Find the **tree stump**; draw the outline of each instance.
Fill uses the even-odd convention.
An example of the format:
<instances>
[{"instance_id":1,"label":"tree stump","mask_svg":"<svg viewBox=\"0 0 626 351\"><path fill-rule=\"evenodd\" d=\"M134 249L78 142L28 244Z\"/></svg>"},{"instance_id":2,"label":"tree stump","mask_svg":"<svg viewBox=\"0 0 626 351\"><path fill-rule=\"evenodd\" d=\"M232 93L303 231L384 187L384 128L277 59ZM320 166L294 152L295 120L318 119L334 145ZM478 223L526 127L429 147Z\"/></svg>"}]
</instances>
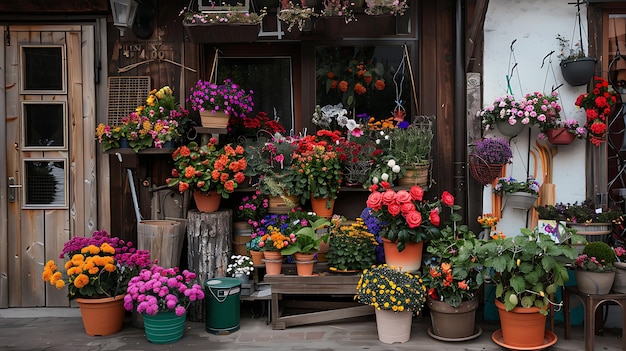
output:
<instances>
[{"instance_id":1,"label":"tree stump","mask_svg":"<svg viewBox=\"0 0 626 351\"><path fill-rule=\"evenodd\" d=\"M224 276L225 274L231 252L232 240L232 210L228 209L209 213L199 212L195 210L188 211L188 223L187 227L188 247L188 270L196 273L199 282L204 288L206 282L212 278ZM197 301L191 303L187 314L189 321L204 321L206 317L205 308L205 301ZM212 297L205 292L205 299Z\"/></svg>"}]
</instances>

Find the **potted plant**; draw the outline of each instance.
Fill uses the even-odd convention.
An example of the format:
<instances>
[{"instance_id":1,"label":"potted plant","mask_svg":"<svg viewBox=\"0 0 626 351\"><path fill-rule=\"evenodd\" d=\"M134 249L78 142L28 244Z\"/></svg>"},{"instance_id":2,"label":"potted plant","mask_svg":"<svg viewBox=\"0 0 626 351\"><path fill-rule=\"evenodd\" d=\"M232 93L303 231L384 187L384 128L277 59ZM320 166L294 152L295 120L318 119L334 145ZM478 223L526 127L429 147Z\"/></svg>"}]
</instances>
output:
<instances>
[{"instance_id":1,"label":"potted plant","mask_svg":"<svg viewBox=\"0 0 626 351\"><path fill-rule=\"evenodd\" d=\"M511 95L505 95L495 99L493 103L484 107L484 108L476 114L481 120L482 126L485 131L495 130L496 126L501 134L512 137L518 135L531 121L529 117L524 116L523 109L520 109L519 102Z\"/></svg>"},{"instance_id":2,"label":"potted plant","mask_svg":"<svg viewBox=\"0 0 626 351\"><path fill-rule=\"evenodd\" d=\"M227 198L244 181L245 177L243 172L247 166L243 147L239 145L234 146L228 144L218 149L216 145L218 140L211 138L207 144L201 146L194 141L186 145L181 146L173 152L174 167L171 173L171 177L166 180L169 187L177 187L178 191L182 193L191 189L199 211L206 212L212 212L218 209L221 198ZM205 200L214 201L206 207L203 206ZM212 200L204 198L214 195Z\"/></svg>"},{"instance_id":3,"label":"potted plant","mask_svg":"<svg viewBox=\"0 0 626 351\"><path fill-rule=\"evenodd\" d=\"M567 120L558 122L552 129L549 129L544 132L549 142L555 145L565 145L570 144L573 140L578 139L585 139L587 136L587 132L586 128L581 126L577 120L573 119L569 119Z\"/></svg>"},{"instance_id":4,"label":"potted plant","mask_svg":"<svg viewBox=\"0 0 626 351\"><path fill-rule=\"evenodd\" d=\"M196 274L187 270L181 271L177 268L164 268L154 264L150 269L144 269L130 280L124 300L124 308L129 311L135 311L142 314L147 338L150 342L160 344L171 343L180 340L184 333L187 309L192 301L201 301L204 297L204 290L196 281Z\"/></svg>"},{"instance_id":5,"label":"potted plant","mask_svg":"<svg viewBox=\"0 0 626 351\"><path fill-rule=\"evenodd\" d=\"M618 94L611 88L606 80L600 77L593 77L594 86L590 93L584 93L578 96L575 102L575 106L585 109L586 119L585 128L587 131L587 139L596 146L599 146L602 142L606 141L607 123L612 114L614 106L617 104L617 98Z\"/></svg>"},{"instance_id":6,"label":"potted plant","mask_svg":"<svg viewBox=\"0 0 626 351\"><path fill-rule=\"evenodd\" d=\"M123 325L124 317L123 301L129 281L142 269L148 267L152 264L149 252L144 250L136 250L131 243L127 243L116 237L111 237L108 232L102 230L93 232L92 237L84 237L76 236L65 243L59 258L65 258L65 271L59 271L56 260L49 260L45 265L42 275L43 280L59 289L68 288L68 299L78 301L85 330L88 335L109 335L120 331Z\"/></svg>"},{"instance_id":7,"label":"potted plant","mask_svg":"<svg viewBox=\"0 0 626 351\"><path fill-rule=\"evenodd\" d=\"M560 51L557 57L561 59L560 66L563 77L567 83L573 86L580 86L588 83L595 73L596 58L586 56L582 43L582 36L579 42L573 43L559 34L558 33L556 38L560 46ZM578 19L580 22L580 18L578 15Z\"/></svg>"},{"instance_id":8,"label":"potted plant","mask_svg":"<svg viewBox=\"0 0 626 351\"><path fill-rule=\"evenodd\" d=\"M615 276L615 269L614 264L617 260L615 253L611 247L604 242L599 241L588 243L584 248L582 254L575 259L573 266L575 270L577 284L580 291L587 294L606 294L610 292Z\"/></svg>"},{"instance_id":9,"label":"potted plant","mask_svg":"<svg viewBox=\"0 0 626 351\"><path fill-rule=\"evenodd\" d=\"M570 278L565 263L575 257L574 251L569 245L555 242L549 235L540 233L536 230L522 228L520 235L507 237L503 235L496 235L478 249L479 256L484 260L484 265L490 277L484 281L495 286L495 302L499 312L502 330L499 334L506 345L511 348L528 348L542 346L544 342L546 317L549 305L561 306L563 302L557 303L550 300L551 296ZM510 312L519 313L516 318L536 318L535 322L525 322L524 328L508 323L508 317ZM533 332L529 335L515 335L521 331Z\"/></svg>"},{"instance_id":10,"label":"potted plant","mask_svg":"<svg viewBox=\"0 0 626 351\"><path fill-rule=\"evenodd\" d=\"M199 111L201 116L203 126L213 128L226 128L231 118L242 118L252 111L254 104L252 98L253 92L244 89L230 79L225 79L221 85L202 80L197 81L194 87L190 88L190 94L186 101L191 104L191 108L195 111Z\"/></svg>"},{"instance_id":11,"label":"potted plant","mask_svg":"<svg viewBox=\"0 0 626 351\"><path fill-rule=\"evenodd\" d=\"M266 270L266 274L276 275L281 273L283 258L281 251L292 243L292 238L283 234L280 224L276 226L272 225L267 226L266 232L262 235L260 237L258 245L263 253Z\"/></svg>"},{"instance_id":12,"label":"potted plant","mask_svg":"<svg viewBox=\"0 0 626 351\"><path fill-rule=\"evenodd\" d=\"M482 240L487 241L491 235L496 229L496 226L499 220L499 217L491 213L483 214L477 218L477 222L480 224L483 229L482 234L478 237Z\"/></svg>"},{"instance_id":13,"label":"potted plant","mask_svg":"<svg viewBox=\"0 0 626 351\"><path fill-rule=\"evenodd\" d=\"M341 169L341 164L334 149L332 144L318 138L327 134L323 130L317 132L316 136L307 136L298 140L298 147L296 151L293 155L293 168L296 174L306 181L306 189L302 195L302 199L311 199L311 205L314 212L323 217L330 218L333 212L334 204L341 186L343 177Z\"/></svg>"},{"instance_id":14,"label":"potted plant","mask_svg":"<svg viewBox=\"0 0 626 351\"><path fill-rule=\"evenodd\" d=\"M250 257L242 255L232 255L230 258L230 262L227 267L226 272L229 276L234 277L239 279L244 283L248 283L250 274L254 271L254 265Z\"/></svg>"},{"instance_id":15,"label":"potted plant","mask_svg":"<svg viewBox=\"0 0 626 351\"><path fill-rule=\"evenodd\" d=\"M315 230L325 227L329 227L330 223L326 218L319 218L314 221L310 221L305 218L296 220L297 230L285 230L284 233L288 235L291 240L290 244L281 250L281 255L293 255L296 265L298 275L312 275L315 261L315 255L320 251L321 243L328 243L329 236L328 232L320 237Z\"/></svg>"},{"instance_id":16,"label":"potted plant","mask_svg":"<svg viewBox=\"0 0 626 351\"><path fill-rule=\"evenodd\" d=\"M458 225L448 226L441 230L442 236L429 242L427 248L429 256L423 269L424 282L427 288L427 304L430 310L431 326L428 331L430 336L442 340L449 341L472 338L480 335L480 331L475 328L475 315L479 302L477 298L478 290L483 282L483 263L478 251L482 242L470 231L468 225Z\"/></svg>"},{"instance_id":17,"label":"potted plant","mask_svg":"<svg viewBox=\"0 0 626 351\"><path fill-rule=\"evenodd\" d=\"M399 179L398 184L402 186L418 185L424 187L429 186L430 156L433 136L432 127L432 123L429 121L421 125L414 124L404 128L398 128L392 129L390 134L391 140L391 148L390 153L397 157L397 161L403 169L403 176Z\"/></svg>"},{"instance_id":18,"label":"potted plant","mask_svg":"<svg viewBox=\"0 0 626 351\"><path fill-rule=\"evenodd\" d=\"M341 32L346 28L346 24L356 20L351 4L353 3L349 0L324 0L318 22L315 24L316 30L319 24L326 35L335 38L341 36Z\"/></svg>"},{"instance_id":19,"label":"potted plant","mask_svg":"<svg viewBox=\"0 0 626 351\"><path fill-rule=\"evenodd\" d=\"M349 272L360 271L369 267L376 263L377 258L376 251L378 243L374 235L369 231L362 218L357 218L356 221L349 224L339 221L334 222L330 232L330 241L332 241L327 256L330 272Z\"/></svg>"},{"instance_id":20,"label":"potted plant","mask_svg":"<svg viewBox=\"0 0 626 351\"><path fill-rule=\"evenodd\" d=\"M245 116L241 118L231 118L227 126L228 132L235 140L242 136L256 140L261 136L265 139L269 139L277 133L284 134L286 129L276 120L270 118L266 112L261 111L254 116Z\"/></svg>"},{"instance_id":21,"label":"potted plant","mask_svg":"<svg viewBox=\"0 0 626 351\"><path fill-rule=\"evenodd\" d=\"M183 18L183 27L191 42L199 43L244 42L256 42L263 19L266 15L266 9L262 8L258 12L242 12L238 11L218 12L217 11L199 12L193 11L189 8L185 7L180 13Z\"/></svg>"},{"instance_id":22,"label":"potted plant","mask_svg":"<svg viewBox=\"0 0 626 351\"><path fill-rule=\"evenodd\" d=\"M490 184L496 179L500 177L503 164L510 163L513 156L508 140L499 137L493 138L484 138L477 141L473 147L469 157L469 166L472 177L477 181L484 186Z\"/></svg>"},{"instance_id":23,"label":"potted plant","mask_svg":"<svg viewBox=\"0 0 626 351\"><path fill-rule=\"evenodd\" d=\"M528 210L533 206L538 197L539 191L539 184L533 177L529 176L526 180L522 182L510 177L505 177L499 178L498 182L494 188L493 192L504 196L503 208L504 207L508 206L515 209Z\"/></svg>"},{"instance_id":24,"label":"potted plant","mask_svg":"<svg viewBox=\"0 0 626 351\"><path fill-rule=\"evenodd\" d=\"M420 276L400 270L386 264L381 264L364 270L357 285L357 293L355 298L358 302L375 307L377 327L379 340L384 343L406 342L410 339L412 316L420 314L424 304L426 295L426 287L422 284Z\"/></svg>"},{"instance_id":25,"label":"potted plant","mask_svg":"<svg viewBox=\"0 0 626 351\"><path fill-rule=\"evenodd\" d=\"M287 24L287 31L291 32L295 26L301 32L311 31L313 28L312 20L319 15L313 7L308 7L285 0L281 0L281 8L278 13L278 19L279 19Z\"/></svg>"},{"instance_id":26,"label":"potted plant","mask_svg":"<svg viewBox=\"0 0 626 351\"><path fill-rule=\"evenodd\" d=\"M367 6L364 11L368 15L372 16L389 15L398 16L402 16L407 9L408 11L408 5L406 0L365 0Z\"/></svg>"},{"instance_id":27,"label":"potted plant","mask_svg":"<svg viewBox=\"0 0 626 351\"><path fill-rule=\"evenodd\" d=\"M367 182L373 165L380 157L383 151L382 149L378 148L368 135L362 134L358 136L352 135L346 138L341 138L335 148L338 158L342 165L344 181L344 185L349 186L361 186Z\"/></svg>"},{"instance_id":28,"label":"potted plant","mask_svg":"<svg viewBox=\"0 0 626 351\"><path fill-rule=\"evenodd\" d=\"M413 186L408 190L400 190L396 191L389 188L381 187L380 191L374 186L367 200L366 204L372 214L378 221L380 228L378 234L383 240L386 262L408 271L417 271L421 265L422 249L424 240L433 240L441 236L440 230L441 220L440 216L445 208L450 208L450 220L455 221L461 217L453 211L461 208L454 204L454 197L445 190L439 199L432 201L424 200L424 190L418 186Z\"/></svg>"},{"instance_id":29,"label":"potted plant","mask_svg":"<svg viewBox=\"0 0 626 351\"><path fill-rule=\"evenodd\" d=\"M617 208L606 208L596 206L591 199L587 199L579 203L578 201L571 204L564 205L566 221L567 226L575 230L577 234L584 236L589 241L602 241L607 235L611 233L612 227L612 222L619 219L622 215L621 209Z\"/></svg>"}]
</instances>

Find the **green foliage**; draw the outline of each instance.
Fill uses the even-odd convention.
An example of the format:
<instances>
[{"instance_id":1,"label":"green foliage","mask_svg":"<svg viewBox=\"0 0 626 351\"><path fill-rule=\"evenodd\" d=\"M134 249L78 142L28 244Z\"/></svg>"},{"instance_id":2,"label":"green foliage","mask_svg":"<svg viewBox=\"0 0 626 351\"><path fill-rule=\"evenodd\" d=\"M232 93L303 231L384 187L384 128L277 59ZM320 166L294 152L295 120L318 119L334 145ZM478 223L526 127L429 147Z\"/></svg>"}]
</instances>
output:
<instances>
[{"instance_id":1,"label":"green foliage","mask_svg":"<svg viewBox=\"0 0 626 351\"><path fill-rule=\"evenodd\" d=\"M541 313L547 314L546 306L551 302L548 298L551 292L555 292L558 286L563 286L570 276L564 264L575 257L575 252L570 246L556 243L547 235L534 230L523 228L520 235L513 237L506 237L500 236L482 245L479 249L479 254L486 268L492 268L490 283L496 285L496 298L500 299L505 305L508 311L517 306L528 307L534 306L541 308Z\"/></svg>"},{"instance_id":2,"label":"green foliage","mask_svg":"<svg viewBox=\"0 0 626 351\"><path fill-rule=\"evenodd\" d=\"M327 233L321 236L316 233L316 230L329 226L330 222L324 218L319 218L312 222L307 222L308 225L304 226L298 230L292 235L296 238L292 243L280 251L282 255L291 255L295 253L299 253L310 254L318 252L320 249L321 242L328 242L329 234Z\"/></svg>"},{"instance_id":3,"label":"green foliage","mask_svg":"<svg viewBox=\"0 0 626 351\"><path fill-rule=\"evenodd\" d=\"M356 223L345 225L338 224L332 227L331 232L331 244L328 252L326 256L331 270L362 270L368 268L376 262L376 247L378 244L373 234L368 231L361 218L357 218Z\"/></svg>"},{"instance_id":4,"label":"green foliage","mask_svg":"<svg viewBox=\"0 0 626 351\"><path fill-rule=\"evenodd\" d=\"M587 244L583 250L583 254L585 254L591 257L595 257L598 261L607 265L611 265L617 261L615 254L613 250L607 243L603 242L592 242Z\"/></svg>"},{"instance_id":5,"label":"green foliage","mask_svg":"<svg viewBox=\"0 0 626 351\"><path fill-rule=\"evenodd\" d=\"M405 129L399 128L393 129L390 134L391 140L391 154L397 157L397 162L401 165L405 165L422 164L430 160L431 145L433 134L430 123L423 125L412 125Z\"/></svg>"}]
</instances>

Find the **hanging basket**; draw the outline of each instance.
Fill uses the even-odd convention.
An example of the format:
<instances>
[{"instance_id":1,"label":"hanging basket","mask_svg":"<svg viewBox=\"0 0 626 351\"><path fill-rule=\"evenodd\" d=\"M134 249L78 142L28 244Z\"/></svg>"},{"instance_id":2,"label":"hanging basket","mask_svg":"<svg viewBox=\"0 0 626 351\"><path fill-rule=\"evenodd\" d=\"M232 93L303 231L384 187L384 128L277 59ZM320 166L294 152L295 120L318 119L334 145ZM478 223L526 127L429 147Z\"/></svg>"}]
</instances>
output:
<instances>
[{"instance_id":1,"label":"hanging basket","mask_svg":"<svg viewBox=\"0 0 626 351\"><path fill-rule=\"evenodd\" d=\"M520 120L516 120L518 121L513 125L512 125L507 121L509 120L499 120L496 122L496 126L500 133L506 136L513 137L514 137L518 135L523 131L526 126L525 124L522 124Z\"/></svg>"},{"instance_id":2,"label":"hanging basket","mask_svg":"<svg viewBox=\"0 0 626 351\"><path fill-rule=\"evenodd\" d=\"M560 66L563 77L568 84L572 86L579 86L587 84L592 78L595 73L596 58L590 57L581 58L561 61Z\"/></svg>"},{"instance_id":3,"label":"hanging basket","mask_svg":"<svg viewBox=\"0 0 626 351\"><path fill-rule=\"evenodd\" d=\"M472 154L469 157L469 165L470 173L474 179L482 185L485 186L493 183L494 180L498 179L501 175L503 164L489 164L479 156Z\"/></svg>"},{"instance_id":4,"label":"hanging basket","mask_svg":"<svg viewBox=\"0 0 626 351\"><path fill-rule=\"evenodd\" d=\"M523 192L515 192L511 193L504 194L503 208L508 207L515 209L525 210L526 211L532 208L538 197L538 195L534 195L529 193Z\"/></svg>"},{"instance_id":5,"label":"hanging basket","mask_svg":"<svg viewBox=\"0 0 626 351\"><path fill-rule=\"evenodd\" d=\"M566 145L571 144L574 140L576 136L569 132L564 128L562 126L561 128L549 130L545 133L547 137L549 142L554 145Z\"/></svg>"}]
</instances>

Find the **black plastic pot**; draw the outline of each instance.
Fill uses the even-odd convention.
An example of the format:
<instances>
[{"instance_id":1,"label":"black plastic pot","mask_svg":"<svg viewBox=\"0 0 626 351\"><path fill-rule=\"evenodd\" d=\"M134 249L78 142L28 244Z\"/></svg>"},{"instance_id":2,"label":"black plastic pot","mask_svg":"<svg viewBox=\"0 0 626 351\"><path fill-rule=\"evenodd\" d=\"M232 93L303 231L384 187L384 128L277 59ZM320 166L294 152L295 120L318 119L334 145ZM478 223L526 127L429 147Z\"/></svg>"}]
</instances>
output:
<instances>
[{"instance_id":1,"label":"black plastic pot","mask_svg":"<svg viewBox=\"0 0 626 351\"><path fill-rule=\"evenodd\" d=\"M581 58L561 61L560 65L562 74L566 82L572 86L579 86L587 84L592 78L595 73L596 58L590 57Z\"/></svg>"}]
</instances>

